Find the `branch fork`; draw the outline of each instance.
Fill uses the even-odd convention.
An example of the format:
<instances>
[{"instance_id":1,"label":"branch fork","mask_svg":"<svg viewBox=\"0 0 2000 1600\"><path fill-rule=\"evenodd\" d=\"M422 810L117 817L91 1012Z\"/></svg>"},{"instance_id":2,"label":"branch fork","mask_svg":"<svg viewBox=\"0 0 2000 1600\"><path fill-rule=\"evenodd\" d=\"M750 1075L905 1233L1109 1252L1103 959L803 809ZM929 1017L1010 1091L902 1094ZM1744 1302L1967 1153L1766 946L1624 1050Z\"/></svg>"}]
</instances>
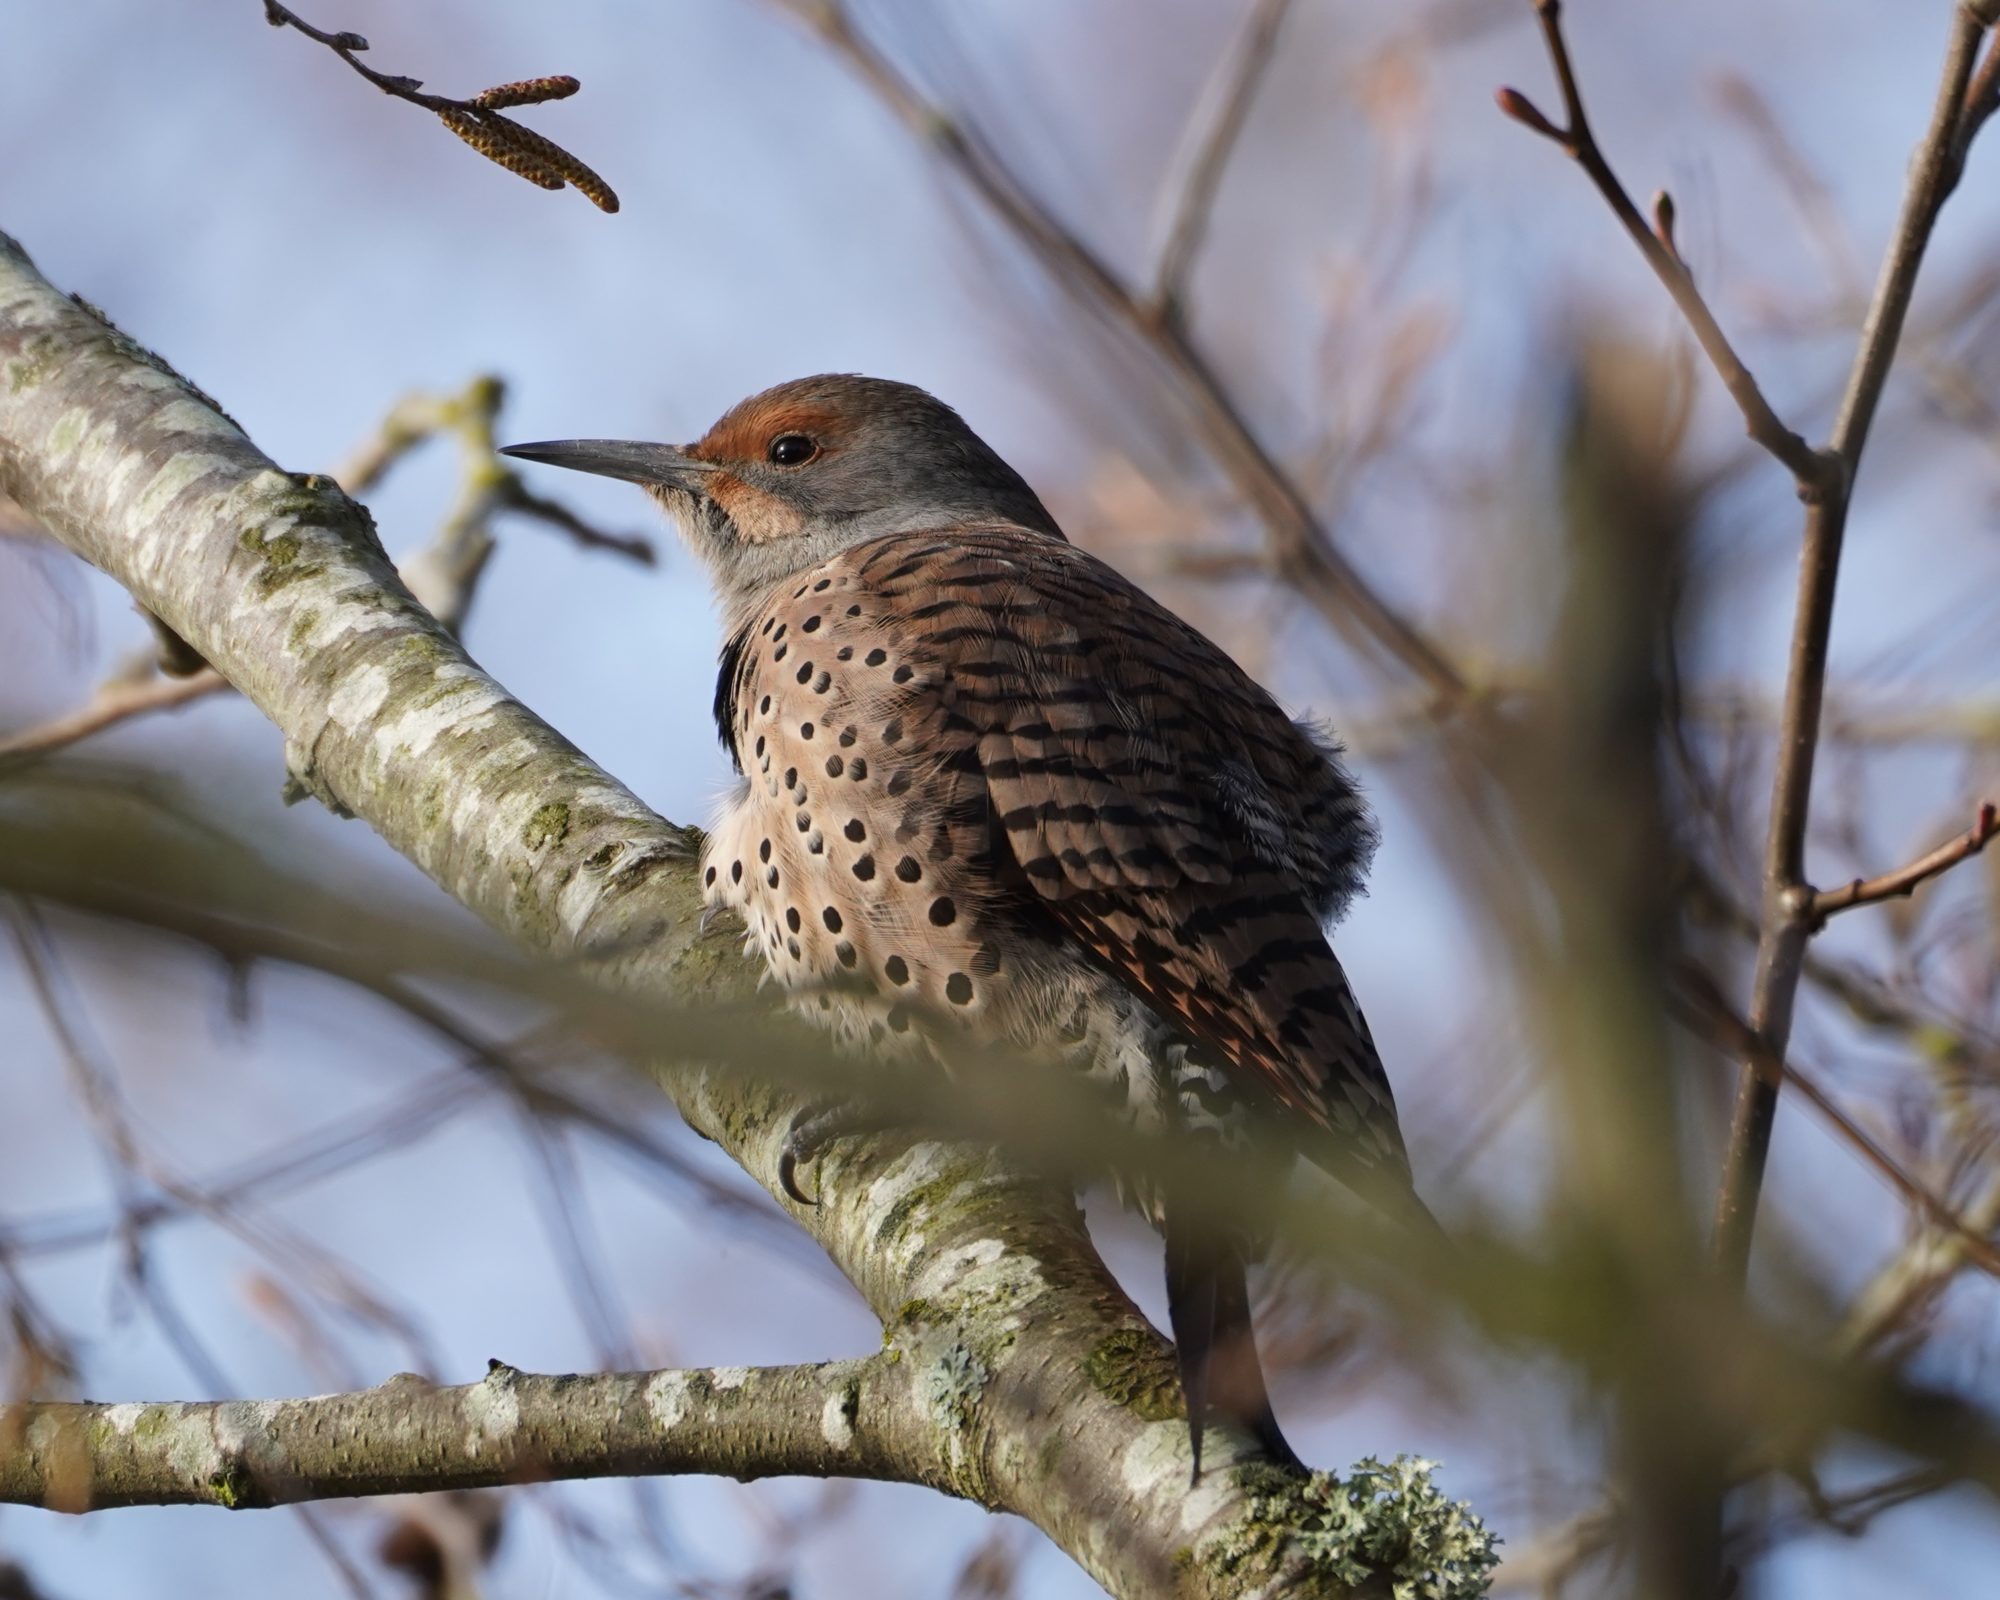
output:
<instances>
[{"instance_id":1,"label":"branch fork","mask_svg":"<svg viewBox=\"0 0 2000 1600\"><path fill-rule=\"evenodd\" d=\"M1675 240L1675 206L1665 190L1655 193L1651 222L1640 212L1601 150L1592 131L1561 22L1561 0L1536 0L1535 8L1564 101L1564 122L1559 126L1520 91L1506 86L1495 92L1501 113L1556 145L1580 165L1602 195L1684 315L1694 335L1742 413L1749 436L1791 471L1801 498L1811 503L1838 491L1844 470L1833 452L1817 449L1782 421L1735 350L1699 290Z\"/></svg>"}]
</instances>

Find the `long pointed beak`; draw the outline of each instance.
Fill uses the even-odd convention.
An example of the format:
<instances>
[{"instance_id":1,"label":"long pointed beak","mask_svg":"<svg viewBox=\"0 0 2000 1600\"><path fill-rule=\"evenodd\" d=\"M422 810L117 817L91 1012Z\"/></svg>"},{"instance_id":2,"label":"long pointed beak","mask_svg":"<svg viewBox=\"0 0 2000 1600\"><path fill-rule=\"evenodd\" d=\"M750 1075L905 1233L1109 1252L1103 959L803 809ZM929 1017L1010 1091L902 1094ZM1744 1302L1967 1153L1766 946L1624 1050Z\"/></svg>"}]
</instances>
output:
<instances>
[{"instance_id":1,"label":"long pointed beak","mask_svg":"<svg viewBox=\"0 0 2000 1600\"><path fill-rule=\"evenodd\" d=\"M531 443L500 448L499 454L585 472L614 477L647 486L666 486L697 490L715 467L671 446L639 442L608 440L572 440Z\"/></svg>"}]
</instances>

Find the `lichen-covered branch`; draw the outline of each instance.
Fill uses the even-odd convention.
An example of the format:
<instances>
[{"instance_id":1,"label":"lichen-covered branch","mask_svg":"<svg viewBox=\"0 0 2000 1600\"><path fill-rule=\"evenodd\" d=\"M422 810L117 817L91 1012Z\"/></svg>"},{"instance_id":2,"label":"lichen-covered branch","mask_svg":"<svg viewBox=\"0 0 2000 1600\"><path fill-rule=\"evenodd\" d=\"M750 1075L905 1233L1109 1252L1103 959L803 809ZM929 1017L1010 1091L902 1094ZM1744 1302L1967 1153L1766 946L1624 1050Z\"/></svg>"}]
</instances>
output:
<instances>
[{"instance_id":1,"label":"lichen-covered branch","mask_svg":"<svg viewBox=\"0 0 2000 1600\"><path fill-rule=\"evenodd\" d=\"M547 1479L642 1474L725 1473L743 1479L791 1475L909 1478L929 1433L887 1353L866 1359L786 1367L547 1375L524 1373L497 1361L481 1382L444 1388L407 1373L368 1391L285 1400L102 1404L29 1402L0 1406L0 1501L74 1512L135 1505L204 1504L244 1509L351 1496L475 1488Z\"/></svg>"},{"instance_id":2,"label":"lichen-covered branch","mask_svg":"<svg viewBox=\"0 0 2000 1600\"><path fill-rule=\"evenodd\" d=\"M362 818L457 900L526 946L600 981L680 1008L746 1001L753 979L729 932L701 933L692 834L662 820L480 670L395 575L366 514L326 479L281 472L214 405L97 316L47 285L15 244L0 234L0 489L172 627L279 726L294 778L333 807ZM1194 1491L1171 1351L1126 1299L1093 1251L1069 1196L984 1148L888 1136L843 1144L820 1165L822 1205L789 1209L868 1299L886 1329L878 1389L863 1385L854 1427L883 1448L878 1474L926 1484L1030 1518L1116 1595L1341 1595L1373 1572L1430 1578L1440 1596L1477 1593L1490 1552L1484 1536L1410 1467L1360 1473L1345 1482L1248 1463L1245 1442L1208 1447L1212 1468ZM799 1098L734 1074L671 1063L660 1074L687 1117L775 1194L777 1155ZM393 1434L339 1441L354 1456L395 1451ZM862 1417L878 1392L887 1411Z\"/></svg>"}]
</instances>

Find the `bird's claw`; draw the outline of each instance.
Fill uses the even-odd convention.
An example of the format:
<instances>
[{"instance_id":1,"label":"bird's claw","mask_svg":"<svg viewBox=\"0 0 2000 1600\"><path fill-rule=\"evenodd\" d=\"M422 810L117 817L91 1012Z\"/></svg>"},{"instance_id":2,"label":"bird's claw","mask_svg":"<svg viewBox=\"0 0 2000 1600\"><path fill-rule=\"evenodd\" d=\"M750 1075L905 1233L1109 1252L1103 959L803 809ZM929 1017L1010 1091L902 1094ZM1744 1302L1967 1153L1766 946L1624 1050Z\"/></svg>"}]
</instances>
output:
<instances>
[{"instance_id":1,"label":"bird's claw","mask_svg":"<svg viewBox=\"0 0 2000 1600\"><path fill-rule=\"evenodd\" d=\"M802 1207L813 1208L820 1204L817 1195L808 1196L798 1184L797 1173L802 1160L812 1160L813 1155L803 1155L796 1147L797 1129L788 1137L780 1152L777 1173L779 1185L785 1195Z\"/></svg>"},{"instance_id":2,"label":"bird's claw","mask_svg":"<svg viewBox=\"0 0 2000 1600\"><path fill-rule=\"evenodd\" d=\"M837 1138L882 1131L887 1124L883 1116L857 1101L839 1101L804 1110L792 1123L778 1156L777 1180L783 1193L801 1207L816 1207L821 1203L817 1194L808 1196L798 1183L799 1167L816 1163L826 1146Z\"/></svg>"}]
</instances>

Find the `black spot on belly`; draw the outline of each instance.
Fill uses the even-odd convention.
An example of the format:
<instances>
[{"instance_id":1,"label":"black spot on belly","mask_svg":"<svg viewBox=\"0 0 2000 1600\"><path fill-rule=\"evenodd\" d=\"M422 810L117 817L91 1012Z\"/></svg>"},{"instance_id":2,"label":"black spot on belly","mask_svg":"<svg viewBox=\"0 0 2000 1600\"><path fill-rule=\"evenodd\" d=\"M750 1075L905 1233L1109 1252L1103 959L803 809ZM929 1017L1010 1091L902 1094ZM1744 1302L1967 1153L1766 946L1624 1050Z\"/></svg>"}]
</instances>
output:
<instances>
[{"instance_id":1,"label":"black spot on belly","mask_svg":"<svg viewBox=\"0 0 2000 1600\"><path fill-rule=\"evenodd\" d=\"M843 918L837 908L829 906L823 909L822 919L825 926L829 932L837 934L841 932L843 927Z\"/></svg>"},{"instance_id":2,"label":"black spot on belly","mask_svg":"<svg viewBox=\"0 0 2000 1600\"><path fill-rule=\"evenodd\" d=\"M970 1003L973 997L973 984L965 972L953 972L947 981L946 990L947 997L953 1004L962 1006Z\"/></svg>"},{"instance_id":3,"label":"black spot on belly","mask_svg":"<svg viewBox=\"0 0 2000 1600\"><path fill-rule=\"evenodd\" d=\"M900 955L891 955L886 961L884 967L885 974L891 983L899 986L908 982L909 972L905 959Z\"/></svg>"},{"instance_id":4,"label":"black spot on belly","mask_svg":"<svg viewBox=\"0 0 2000 1600\"><path fill-rule=\"evenodd\" d=\"M933 901L929 909L929 920L934 926L943 927L951 925L956 920L956 909L953 900L947 896L941 896Z\"/></svg>"}]
</instances>

